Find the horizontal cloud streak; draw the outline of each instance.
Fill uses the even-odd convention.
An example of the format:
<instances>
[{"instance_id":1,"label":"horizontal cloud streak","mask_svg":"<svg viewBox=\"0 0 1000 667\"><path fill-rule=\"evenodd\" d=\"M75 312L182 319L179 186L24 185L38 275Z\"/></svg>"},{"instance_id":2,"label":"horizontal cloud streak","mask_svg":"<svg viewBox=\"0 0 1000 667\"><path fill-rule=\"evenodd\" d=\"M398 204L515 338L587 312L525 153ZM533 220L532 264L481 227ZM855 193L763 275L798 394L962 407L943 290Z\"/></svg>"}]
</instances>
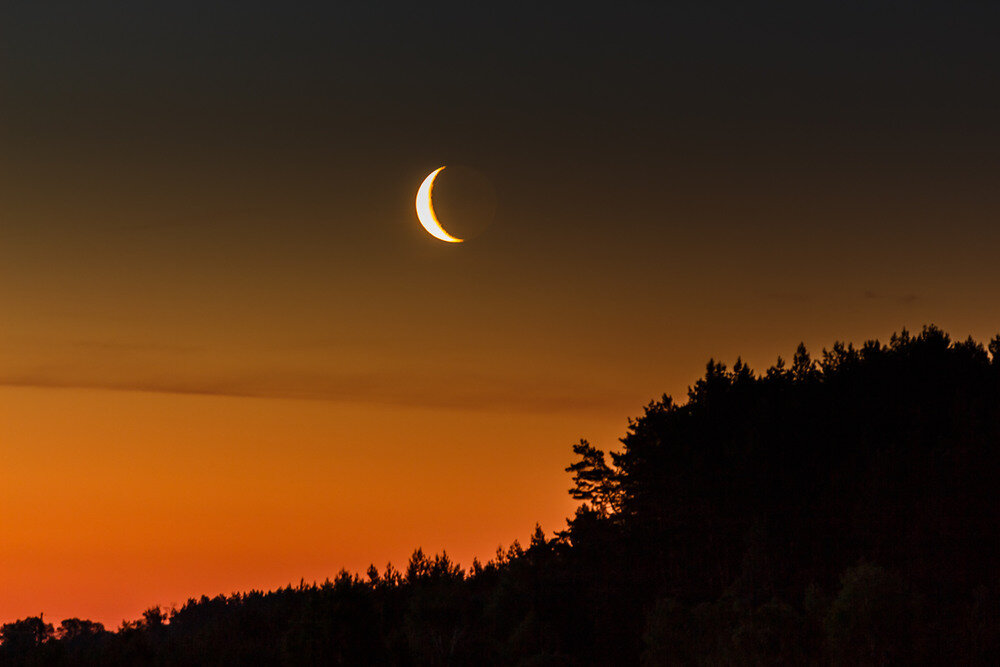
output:
<instances>
[{"instance_id":1,"label":"horizontal cloud streak","mask_svg":"<svg viewBox=\"0 0 1000 667\"><path fill-rule=\"evenodd\" d=\"M202 378L190 376L147 378L137 376L102 378L79 372L39 369L32 372L0 375L0 387L83 389L229 397L314 400L440 409L506 411L545 413L586 410L602 407L630 405L629 397L610 391L590 390L564 391L532 381L455 375L421 376L414 374L341 376L317 374L263 373L255 375Z\"/></svg>"}]
</instances>

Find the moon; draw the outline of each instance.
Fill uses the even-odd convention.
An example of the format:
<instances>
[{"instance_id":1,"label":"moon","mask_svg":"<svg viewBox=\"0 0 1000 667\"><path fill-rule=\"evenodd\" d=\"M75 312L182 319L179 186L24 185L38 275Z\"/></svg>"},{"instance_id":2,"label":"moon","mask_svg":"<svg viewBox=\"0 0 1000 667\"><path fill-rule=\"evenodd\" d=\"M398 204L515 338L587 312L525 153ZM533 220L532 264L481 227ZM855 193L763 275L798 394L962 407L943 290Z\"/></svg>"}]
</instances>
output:
<instances>
[{"instance_id":1,"label":"moon","mask_svg":"<svg viewBox=\"0 0 1000 667\"><path fill-rule=\"evenodd\" d=\"M432 193L434 182L439 173L444 170L444 165L429 174L421 184L417 192L415 203L418 220L428 233L440 240L452 243L461 243L463 239L452 236L442 227L435 214L432 202Z\"/></svg>"}]
</instances>

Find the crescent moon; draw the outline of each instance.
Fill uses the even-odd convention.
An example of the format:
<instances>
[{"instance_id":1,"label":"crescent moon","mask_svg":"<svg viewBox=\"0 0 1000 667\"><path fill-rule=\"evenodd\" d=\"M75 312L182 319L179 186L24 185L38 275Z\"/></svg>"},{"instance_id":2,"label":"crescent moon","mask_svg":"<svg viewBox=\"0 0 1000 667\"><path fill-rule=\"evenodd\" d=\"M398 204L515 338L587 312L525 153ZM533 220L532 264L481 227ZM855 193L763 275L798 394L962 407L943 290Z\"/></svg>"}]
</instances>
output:
<instances>
[{"instance_id":1,"label":"crescent moon","mask_svg":"<svg viewBox=\"0 0 1000 667\"><path fill-rule=\"evenodd\" d=\"M417 192L415 203L418 220L428 233L441 240L452 243L461 243L463 239L452 236L442 227L435 214L432 203L432 191L435 179L440 172L444 170L444 165L428 175L421 184Z\"/></svg>"}]
</instances>

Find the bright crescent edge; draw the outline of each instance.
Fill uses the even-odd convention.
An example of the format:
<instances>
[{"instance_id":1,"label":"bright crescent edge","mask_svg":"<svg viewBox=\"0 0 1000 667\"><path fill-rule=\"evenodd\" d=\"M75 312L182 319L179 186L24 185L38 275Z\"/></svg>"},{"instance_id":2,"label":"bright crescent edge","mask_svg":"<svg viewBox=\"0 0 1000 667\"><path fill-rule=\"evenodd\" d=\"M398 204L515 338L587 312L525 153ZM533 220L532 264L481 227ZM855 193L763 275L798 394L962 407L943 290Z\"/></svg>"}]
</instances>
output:
<instances>
[{"instance_id":1,"label":"bright crescent edge","mask_svg":"<svg viewBox=\"0 0 1000 667\"><path fill-rule=\"evenodd\" d=\"M432 203L432 190L436 176L446 167L442 166L428 175L419 187L416 197L415 203L418 220L428 233L440 240L452 243L461 243L463 239L452 236L442 227L435 214Z\"/></svg>"}]
</instances>

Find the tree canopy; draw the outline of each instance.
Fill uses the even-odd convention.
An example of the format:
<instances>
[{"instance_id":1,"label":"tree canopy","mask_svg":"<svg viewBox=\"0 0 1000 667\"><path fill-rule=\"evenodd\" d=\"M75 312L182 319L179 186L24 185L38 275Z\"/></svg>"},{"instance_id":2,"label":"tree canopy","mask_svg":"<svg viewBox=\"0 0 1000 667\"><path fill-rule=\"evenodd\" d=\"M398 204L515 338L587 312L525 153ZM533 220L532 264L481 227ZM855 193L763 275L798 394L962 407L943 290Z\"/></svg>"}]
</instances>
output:
<instances>
[{"instance_id":1,"label":"tree canopy","mask_svg":"<svg viewBox=\"0 0 1000 667\"><path fill-rule=\"evenodd\" d=\"M885 343L837 344L814 360L801 344L787 366L781 359L760 374L738 359L731 368L711 359L682 404L664 395L630 422L618 448L607 453L584 440L573 447L571 495L582 503L565 528L550 538L537 526L526 549L515 543L484 564L475 560L467 571L447 557L416 550L404 570L369 568L365 578L343 571L331 582L187 601L179 610L152 609L112 633L89 621L66 619L57 630L37 616L0 627L0 660L10 664L389 664L394 665L815 664L1000 664L1000 400L1000 335L984 345L971 339L958 342L931 325L914 336L904 330Z\"/></svg>"}]
</instances>

